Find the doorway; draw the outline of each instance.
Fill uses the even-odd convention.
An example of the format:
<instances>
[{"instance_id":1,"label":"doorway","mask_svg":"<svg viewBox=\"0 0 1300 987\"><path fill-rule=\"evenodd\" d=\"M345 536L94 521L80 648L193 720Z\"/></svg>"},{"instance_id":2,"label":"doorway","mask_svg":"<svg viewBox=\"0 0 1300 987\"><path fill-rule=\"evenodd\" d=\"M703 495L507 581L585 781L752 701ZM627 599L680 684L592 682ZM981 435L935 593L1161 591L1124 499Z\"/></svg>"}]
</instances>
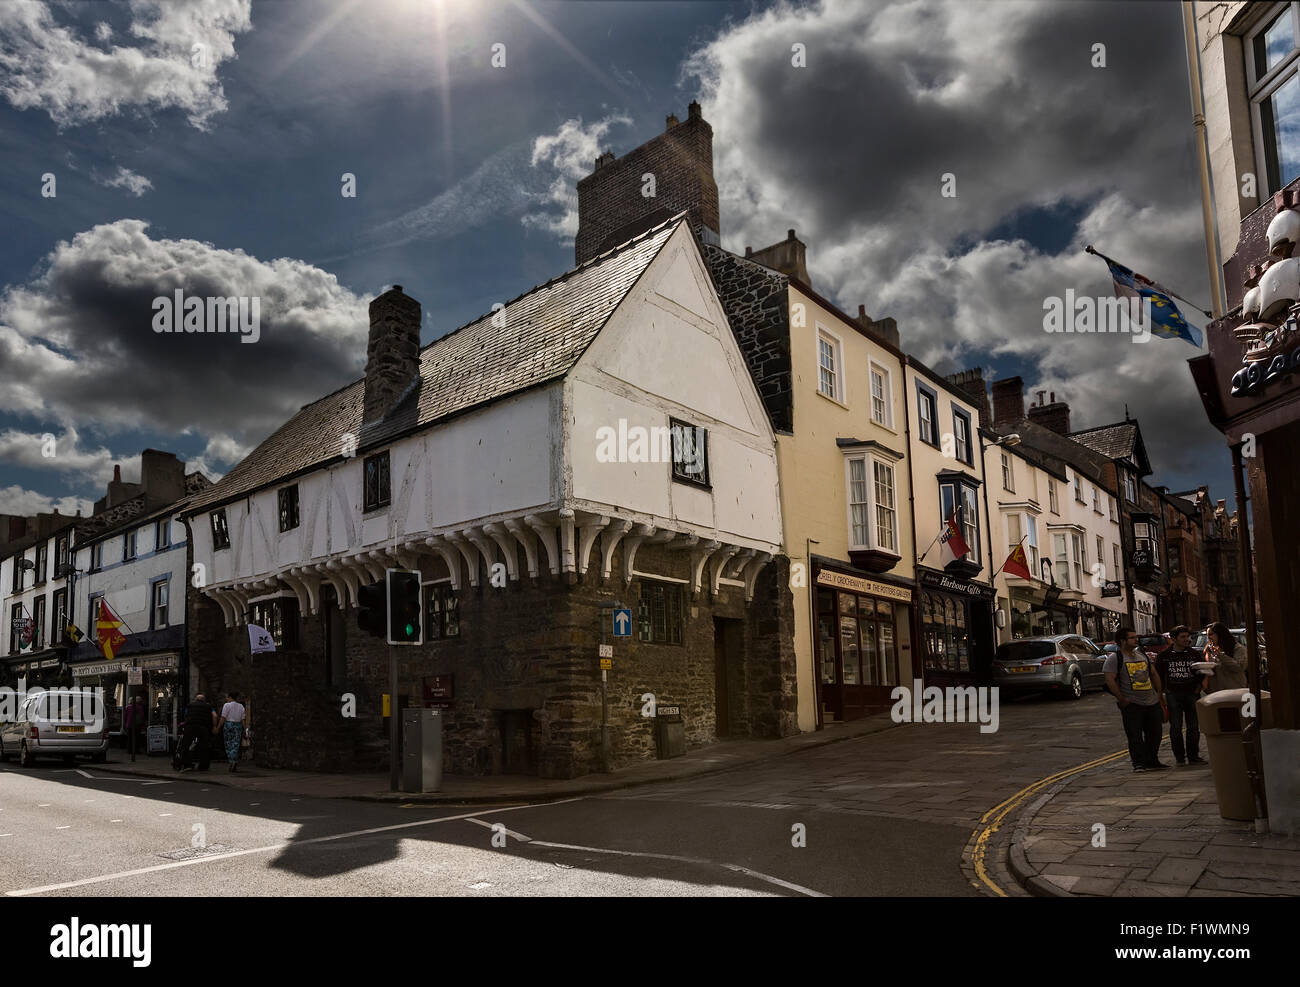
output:
<instances>
[{"instance_id":1,"label":"doorway","mask_svg":"<svg viewBox=\"0 0 1300 987\"><path fill-rule=\"evenodd\" d=\"M732 697L739 694L741 690L732 686L737 685L742 671L742 620L714 618L715 640L715 737L721 739L731 735L736 722L732 714Z\"/></svg>"}]
</instances>

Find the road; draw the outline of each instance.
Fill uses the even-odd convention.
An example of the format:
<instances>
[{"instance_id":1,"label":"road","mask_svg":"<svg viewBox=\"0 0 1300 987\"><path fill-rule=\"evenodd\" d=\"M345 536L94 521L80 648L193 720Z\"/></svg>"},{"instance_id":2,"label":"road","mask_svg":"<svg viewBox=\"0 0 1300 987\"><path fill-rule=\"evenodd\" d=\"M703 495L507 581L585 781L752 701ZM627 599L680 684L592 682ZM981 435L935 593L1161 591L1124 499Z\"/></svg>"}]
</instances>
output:
<instances>
[{"instance_id":1,"label":"road","mask_svg":"<svg viewBox=\"0 0 1300 987\"><path fill-rule=\"evenodd\" d=\"M992 892L963 867L963 852L986 811L1040 778L1123 747L1114 701L1093 693L1078 702L1033 698L1003 703L999 732L982 735L975 724L913 724L694 779L545 804L483 807L411 806L242 792L193 775L165 781L110 774L88 763L71 770L54 761L31 769L0 766L0 890L9 895L166 896L183 894L425 896L768 896L969 896Z\"/></svg>"}]
</instances>

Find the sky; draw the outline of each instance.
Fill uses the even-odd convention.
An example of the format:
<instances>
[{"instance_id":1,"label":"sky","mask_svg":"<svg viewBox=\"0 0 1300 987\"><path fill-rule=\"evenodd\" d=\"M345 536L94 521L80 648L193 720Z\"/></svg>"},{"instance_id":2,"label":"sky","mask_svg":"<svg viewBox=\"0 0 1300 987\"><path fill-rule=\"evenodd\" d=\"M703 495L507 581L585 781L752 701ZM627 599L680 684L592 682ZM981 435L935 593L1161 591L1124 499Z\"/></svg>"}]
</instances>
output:
<instances>
[{"instance_id":1,"label":"sky","mask_svg":"<svg viewBox=\"0 0 1300 987\"><path fill-rule=\"evenodd\" d=\"M813 287L848 311L896 318L903 348L944 373L981 365L989 379L1015 375L1069 403L1075 430L1137 417L1155 470L1148 483L1232 498L1229 451L1204 415L1185 361L1199 353L1185 341L1044 332L1045 299L1113 294L1105 263L1083 251L1087 243L1208 308L1210 301L1179 4L935 0L786 3L531 3L524 0L198 0L62 3L3 0L0 24L0 513L89 512L114 470L136 480L142 448L167 449L216 480L303 405L362 376L370 299L395 282L424 305L424 344L572 267L577 183L604 149L621 157L698 99L712 128L723 246L742 254L799 231ZM174 293L260 298L261 336L155 333L153 298ZM1182 305L1195 326L1206 317Z\"/></svg>"}]
</instances>

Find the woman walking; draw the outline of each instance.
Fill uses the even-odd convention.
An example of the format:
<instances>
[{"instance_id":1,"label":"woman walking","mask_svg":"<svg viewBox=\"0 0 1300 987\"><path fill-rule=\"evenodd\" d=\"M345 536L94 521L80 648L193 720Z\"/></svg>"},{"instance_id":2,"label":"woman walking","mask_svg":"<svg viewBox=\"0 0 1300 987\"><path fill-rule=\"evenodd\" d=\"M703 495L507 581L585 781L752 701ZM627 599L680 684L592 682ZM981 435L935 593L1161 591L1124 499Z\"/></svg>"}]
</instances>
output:
<instances>
[{"instance_id":1,"label":"woman walking","mask_svg":"<svg viewBox=\"0 0 1300 987\"><path fill-rule=\"evenodd\" d=\"M222 734L229 763L229 771L236 771L239 758L243 727L246 711L245 706L238 701L238 693L232 690L228 695L228 700L222 708L219 723L213 732Z\"/></svg>"}]
</instances>

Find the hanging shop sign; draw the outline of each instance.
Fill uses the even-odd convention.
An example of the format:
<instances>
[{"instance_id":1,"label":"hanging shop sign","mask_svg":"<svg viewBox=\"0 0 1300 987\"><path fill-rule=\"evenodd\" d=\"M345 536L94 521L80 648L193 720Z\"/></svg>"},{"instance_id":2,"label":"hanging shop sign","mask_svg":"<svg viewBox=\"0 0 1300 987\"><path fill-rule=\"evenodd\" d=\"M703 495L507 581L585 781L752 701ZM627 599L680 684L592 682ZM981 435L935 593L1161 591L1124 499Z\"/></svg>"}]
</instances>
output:
<instances>
[{"instance_id":1,"label":"hanging shop sign","mask_svg":"<svg viewBox=\"0 0 1300 987\"><path fill-rule=\"evenodd\" d=\"M925 587L952 593L974 599L992 601L997 593L995 587L983 585L954 577L945 573L939 573L923 569L918 571L918 581Z\"/></svg>"},{"instance_id":2,"label":"hanging shop sign","mask_svg":"<svg viewBox=\"0 0 1300 987\"><path fill-rule=\"evenodd\" d=\"M1108 597L1118 597L1122 595L1122 586L1120 582L1116 581L1106 581L1103 585L1101 595L1103 598Z\"/></svg>"}]
</instances>

